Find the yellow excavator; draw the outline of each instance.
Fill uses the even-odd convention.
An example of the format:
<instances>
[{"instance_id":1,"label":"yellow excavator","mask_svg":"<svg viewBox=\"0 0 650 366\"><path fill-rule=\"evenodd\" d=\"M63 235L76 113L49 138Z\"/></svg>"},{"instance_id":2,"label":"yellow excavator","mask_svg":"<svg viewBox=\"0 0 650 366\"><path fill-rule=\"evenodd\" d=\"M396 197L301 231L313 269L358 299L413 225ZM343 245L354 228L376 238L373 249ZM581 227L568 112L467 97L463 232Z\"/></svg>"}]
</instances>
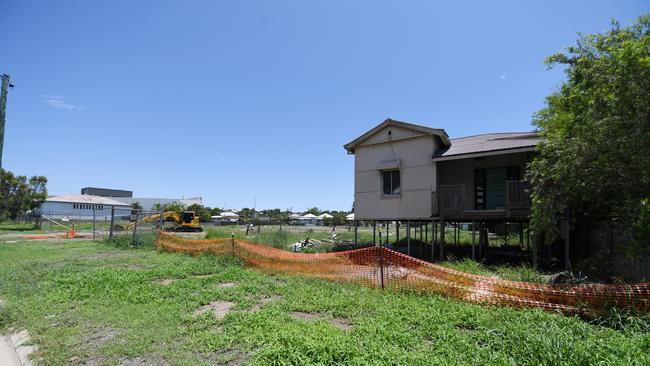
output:
<instances>
[{"instance_id":1,"label":"yellow excavator","mask_svg":"<svg viewBox=\"0 0 650 366\"><path fill-rule=\"evenodd\" d=\"M165 211L163 215L164 220L173 222L174 225L164 230L179 232L201 232L203 229L199 222L199 218L194 211L183 211L180 215L174 211ZM160 220L160 214L153 214L143 218L141 222L156 222ZM125 227L126 230L131 230L135 225L135 221Z\"/></svg>"}]
</instances>

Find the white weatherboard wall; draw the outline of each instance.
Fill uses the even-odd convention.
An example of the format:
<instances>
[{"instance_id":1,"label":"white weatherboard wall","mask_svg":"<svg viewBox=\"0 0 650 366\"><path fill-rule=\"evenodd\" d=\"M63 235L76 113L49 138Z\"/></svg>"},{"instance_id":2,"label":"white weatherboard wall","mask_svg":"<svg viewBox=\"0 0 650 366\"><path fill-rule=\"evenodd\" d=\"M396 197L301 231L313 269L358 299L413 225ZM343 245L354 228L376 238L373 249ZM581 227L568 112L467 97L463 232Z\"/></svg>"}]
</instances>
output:
<instances>
[{"instance_id":1,"label":"white weatherboard wall","mask_svg":"<svg viewBox=\"0 0 650 366\"><path fill-rule=\"evenodd\" d=\"M431 219L431 193L435 186L436 178L436 171L435 164L431 159L432 155L435 150L437 142L434 136L407 129L391 126L387 126L355 147L355 220ZM390 166L390 161L399 161L401 195L382 195L381 169ZM389 129L391 133L391 144L388 134Z\"/></svg>"}]
</instances>

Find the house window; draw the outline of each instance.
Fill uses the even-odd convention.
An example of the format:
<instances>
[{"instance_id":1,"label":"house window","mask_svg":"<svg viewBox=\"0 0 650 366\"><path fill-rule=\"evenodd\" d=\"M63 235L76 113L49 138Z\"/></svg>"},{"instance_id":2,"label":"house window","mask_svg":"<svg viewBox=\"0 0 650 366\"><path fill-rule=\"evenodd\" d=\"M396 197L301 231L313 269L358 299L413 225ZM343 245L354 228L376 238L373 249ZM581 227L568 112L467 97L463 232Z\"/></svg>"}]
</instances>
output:
<instances>
[{"instance_id":1,"label":"house window","mask_svg":"<svg viewBox=\"0 0 650 366\"><path fill-rule=\"evenodd\" d=\"M385 171L381 171L382 181L382 187L384 195L395 195L400 194L400 174L399 170L387 170Z\"/></svg>"}]
</instances>

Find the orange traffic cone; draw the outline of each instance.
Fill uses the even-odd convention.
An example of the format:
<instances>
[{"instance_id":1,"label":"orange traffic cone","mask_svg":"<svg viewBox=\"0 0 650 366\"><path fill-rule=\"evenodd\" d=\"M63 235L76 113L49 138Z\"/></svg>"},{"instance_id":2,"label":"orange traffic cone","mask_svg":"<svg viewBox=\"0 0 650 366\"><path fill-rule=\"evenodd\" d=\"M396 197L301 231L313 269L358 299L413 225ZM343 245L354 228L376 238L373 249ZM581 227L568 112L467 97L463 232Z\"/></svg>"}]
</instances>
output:
<instances>
[{"instance_id":1,"label":"orange traffic cone","mask_svg":"<svg viewBox=\"0 0 650 366\"><path fill-rule=\"evenodd\" d=\"M76 234L74 227L74 225L73 223L69 231L67 232L66 237L69 238L73 238L77 235Z\"/></svg>"}]
</instances>

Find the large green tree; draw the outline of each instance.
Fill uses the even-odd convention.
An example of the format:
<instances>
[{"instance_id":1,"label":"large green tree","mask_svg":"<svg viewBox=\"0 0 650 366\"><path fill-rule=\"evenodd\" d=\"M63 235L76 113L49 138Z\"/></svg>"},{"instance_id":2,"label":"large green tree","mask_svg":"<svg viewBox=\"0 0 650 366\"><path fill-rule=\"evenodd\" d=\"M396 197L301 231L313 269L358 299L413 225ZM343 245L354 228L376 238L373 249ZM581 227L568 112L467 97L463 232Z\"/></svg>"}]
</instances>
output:
<instances>
[{"instance_id":1,"label":"large green tree","mask_svg":"<svg viewBox=\"0 0 650 366\"><path fill-rule=\"evenodd\" d=\"M572 219L607 220L636 248L648 248L650 218L650 14L646 14L630 26L622 27L614 21L611 29L603 33L580 36L576 43L563 52L550 56L546 61L549 67L559 66L564 68L566 79L557 91L546 98L546 107L536 114L534 121L543 138L531 167L531 180L533 187L533 212L532 223L535 229L547 233L547 240L553 240L558 235L557 218L568 214Z\"/></svg>"},{"instance_id":2,"label":"large green tree","mask_svg":"<svg viewBox=\"0 0 650 366\"><path fill-rule=\"evenodd\" d=\"M0 221L8 219L14 220L20 215L35 210L47 197L47 189L46 191L47 178L43 176L33 176L27 180L27 176L14 175L12 172L0 169Z\"/></svg>"}]
</instances>

